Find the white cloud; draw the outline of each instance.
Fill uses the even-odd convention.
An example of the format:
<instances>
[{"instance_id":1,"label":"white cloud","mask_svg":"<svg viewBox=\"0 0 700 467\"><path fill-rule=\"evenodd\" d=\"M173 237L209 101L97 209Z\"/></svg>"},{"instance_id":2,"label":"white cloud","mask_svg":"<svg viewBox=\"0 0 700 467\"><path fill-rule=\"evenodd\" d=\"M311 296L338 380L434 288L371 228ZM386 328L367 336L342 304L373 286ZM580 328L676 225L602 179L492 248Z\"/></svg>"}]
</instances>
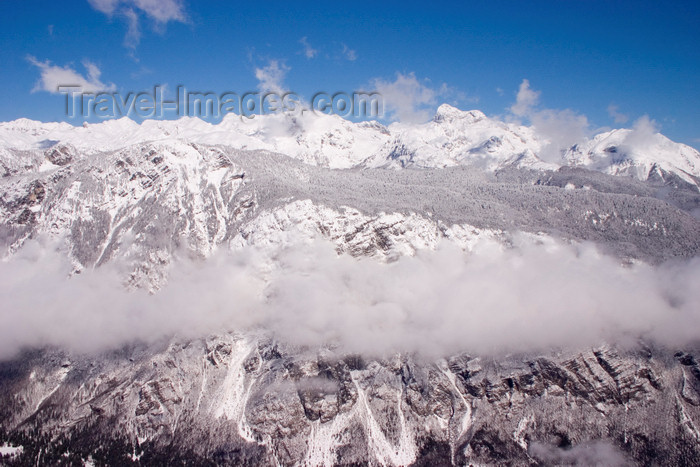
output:
<instances>
[{"instance_id":1,"label":"white cloud","mask_svg":"<svg viewBox=\"0 0 700 467\"><path fill-rule=\"evenodd\" d=\"M532 89L528 80L524 78L518 89L515 103L509 109L513 117L518 121L523 118L529 121L538 135L543 140L544 144L538 155L541 159L554 162L560 162L562 153L573 145L582 141L591 135L590 124L586 116L569 109L538 109L541 92Z\"/></svg>"},{"instance_id":2,"label":"white cloud","mask_svg":"<svg viewBox=\"0 0 700 467\"><path fill-rule=\"evenodd\" d=\"M116 86L112 83L107 84L100 81L101 71L95 64L87 60L82 61L87 73L87 78L68 66L63 67L56 65L52 65L49 59L43 62L39 61L33 56L28 56L27 60L39 69L41 74L40 78L32 90L32 92L45 91L56 94L59 93L58 86L73 86L81 88L79 92L88 93L93 93L102 91L107 92L111 92L116 90Z\"/></svg>"},{"instance_id":3,"label":"white cloud","mask_svg":"<svg viewBox=\"0 0 700 467\"><path fill-rule=\"evenodd\" d=\"M633 126L633 129L638 132L644 132L642 133L653 134L658 133L659 127L658 123L654 120L650 119L649 115L644 115L636 120Z\"/></svg>"},{"instance_id":4,"label":"white cloud","mask_svg":"<svg viewBox=\"0 0 700 467\"><path fill-rule=\"evenodd\" d=\"M540 91L535 91L530 88L529 80L523 79L516 97L516 102L511 106L510 110L514 115L519 117L528 116L539 101Z\"/></svg>"},{"instance_id":5,"label":"white cloud","mask_svg":"<svg viewBox=\"0 0 700 467\"><path fill-rule=\"evenodd\" d=\"M286 90L283 83L287 73L291 69L277 60L270 59L265 67L255 69L255 78L259 81L258 88L262 91L270 91L281 95L286 92Z\"/></svg>"},{"instance_id":6,"label":"white cloud","mask_svg":"<svg viewBox=\"0 0 700 467\"><path fill-rule=\"evenodd\" d=\"M127 21L128 27L127 32L124 39L124 45L128 47L133 49L140 43L141 35L139 20L137 13L132 9L126 9L123 13Z\"/></svg>"},{"instance_id":7,"label":"white cloud","mask_svg":"<svg viewBox=\"0 0 700 467\"><path fill-rule=\"evenodd\" d=\"M642 116L633 123L632 131L627 134L622 144L628 151L645 150L658 142L659 135L658 137L659 130L657 122L649 118L648 114Z\"/></svg>"},{"instance_id":8,"label":"white cloud","mask_svg":"<svg viewBox=\"0 0 700 467\"><path fill-rule=\"evenodd\" d=\"M171 21L182 22L187 21L183 0L88 0L90 4L94 9L103 13L111 17L115 15L122 17L127 23L127 31L124 42L125 46L134 49L139 44L141 36L140 29L140 17L143 15L153 21L158 28L162 27Z\"/></svg>"},{"instance_id":9,"label":"white cloud","mask_svg":"<svg viewBox=\"0 0 700 467\"><path fill-rule=\"evenodd\" d=\"M306 36L305 36L301 38L299 42L303 45L304 49L303 53L307 59L311 59L315 57L317 55L318 51L318 50L313 48L308 41Z\"/></svg>"},{"instance_id":10,"label":"white cloud","mask_svg":"<svg viewBox=\"0 0 700 467\"><path fill-rule=\"evenodd\" d=\"M536 132L540 135L545 138L548 143L543 149L540 156L544 159L556 162L560 160L562 151L565 151L575 144L584 140L591 134L590 125L586 116L577 113L569 109L560 110L550 109L544 109L540 111L534 112L530 115L530 120Z\"/></svg>"},{"instance_id":11,"label":"white cloud","mask_svg":"<svg viewBox=\"0 0 700 467\"><path fill-rule=\"evenodd\" d=\"M625 123L630 119L627 115L620 112L618 106L613 104L610 104L607 109L609 116L613 119L615 123Z\"/></svg>"},{"instance_id":12,"label":"white cloud","mask_svg":"<svg viewBox=\"0 0 700 467\"><path fill-rule=\"evenodd\" d=\"M392 119L404 122L423 122L429 120L434 113L439 92L430 87L424 82L419 81L413 72L407 74L397 73L395 81L387 81L377 78L372 81L371 85L382 95L386 111L390 114Z\"/></svg>"},{"instance_id":13,"label":"white cloud","mask_svg":"<svg viewBox=\"0 0 700 467\"><path fill-rule=\"evenodd\" d=\"M469 97L463 92L444 83L436 88L431 87L428 80L418 80L413 72L405 74L397 72L395 81L389 81L379 78L373 79L370 83L371 87L382 95L385 110L389 116L390 120L413 123L422 123L433 117L439 98L442 103L448 100L455 105L459 103L475 103L479 101L479 97Z\"/></svg>"},{"instance_id":14,"label":"white cloud","mask_svg":"<svg viewBox=\"0 0 700 467\"><path fill-rule=\"evenodd\" d=\"M355 50L349 48L347 45L343 43L342 46L342 54L344 58L350 61L355 61L357 58L357 54Z\"/></svg>"},{"instance_id":15,"label":"white cloud","mask_svg":"<svg viewBox=\"0 0 700 467\"><path fill-rule=\"evenodd\" d=\"M161 23L166 23L170 21L175 21L184 22L186 19L184 11L184 4L182 0L132 0L131 2L127 1L122 2L126 4L131 3L146 14L150 18Z\"/></svg>"},{"instance_id":16,"label":"white cloud","mask_svg":"<svg viewBox=\"0 0 700 467\"><path fill-rule=\"evenodd\" d=\"M112 349L136 340L151 342L173 334L192 339L227 330L265 329L287 344L315 346L336 343L342 351L372 354L415 352L434 357L460 352L492 353L542 351L554 346L576 350L609 342L636 342L637 337L679 347L695 340L700 322L700 289L694 286L700 279L700 259L653 267L641 264L626 266L587 245L567 245L554 242L539 244L517 237L512 249L490 242L479 243L469 255L450 244L387 264L371 259L337 255L333 244L325 241L261 250L249 248L236 252L223 252L205 261L183 260L174 261L168 285L153 296L143 291L125 291L121 285L122 266L112 263L67 279L70 263L32 240L9 261L0 262L0 295L4 296L0 313L0 359L28 346L59 345L82 351Z\"/></svg>"},{"instance_id":17,"label":"white cloud","mask_svg":"<svg viewBox=\"0 0 700 467\"><path fill-rule=\"evenodd\" d=\"M93 8L99 11L108 15L112 15L116 9L118 4L120 3L120 0L87 0Z\"/></svg>"},{"instance_id":18,"label":"white cloud","mask_svg":"<svg viewBox=\"0 0 700 467\"><path fill-rule=\"evenodd\" d=\"M131 9L135 8L142 12L151 19L157 22L164 23L171 21L178 21L182 22L186 20L184 9L184 2L181 0L88 0L91 6L98 11L111 16L123 9Z\"/></svg>"}]
</instances>

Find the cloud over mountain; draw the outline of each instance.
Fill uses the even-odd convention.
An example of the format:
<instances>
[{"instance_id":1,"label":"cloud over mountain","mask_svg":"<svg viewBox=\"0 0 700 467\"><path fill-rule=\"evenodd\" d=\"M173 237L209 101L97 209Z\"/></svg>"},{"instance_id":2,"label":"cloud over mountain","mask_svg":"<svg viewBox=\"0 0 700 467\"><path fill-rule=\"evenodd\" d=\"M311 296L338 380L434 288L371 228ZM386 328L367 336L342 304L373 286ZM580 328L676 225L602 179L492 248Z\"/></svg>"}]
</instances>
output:
<instances>
[{"instance_id":1,"label":"cloud over mountain","mask_svg":"<svg viewBox=\"0 0 700 467\"><path fill-rule=\"evenodd\" d=\"M151 342L173 334L192 339L222 330L251 331L263 328L287 344L315 347L331 344L346 352L379 355L395 352L413 352L434 357L460 352L500 353L540 351L555 347L578 349L608 341L633 343L639 337L664 344L682 345L698 338L694 331L700 324L700 294L690 285L700 280L700 260L654 268L641 264L626 267L588 245L570 246L551 241L540 245L524 239L512 250L487 240L479 243L470 255L449 244L386 264L373 260L339 256L326 241L286 245L276 250L249 248L233 253L221 253L205 262L180 260L171 268L169 284L154 296L141 291L126 291L121 284L118 263L68 278L68 264L37 243L30 244L11 260L0 264L0 282L7 312L0 315L0 355L5 359L24 347L51 345L86 351L113 349L134 341Z\"/></svg>"}]
</instances>

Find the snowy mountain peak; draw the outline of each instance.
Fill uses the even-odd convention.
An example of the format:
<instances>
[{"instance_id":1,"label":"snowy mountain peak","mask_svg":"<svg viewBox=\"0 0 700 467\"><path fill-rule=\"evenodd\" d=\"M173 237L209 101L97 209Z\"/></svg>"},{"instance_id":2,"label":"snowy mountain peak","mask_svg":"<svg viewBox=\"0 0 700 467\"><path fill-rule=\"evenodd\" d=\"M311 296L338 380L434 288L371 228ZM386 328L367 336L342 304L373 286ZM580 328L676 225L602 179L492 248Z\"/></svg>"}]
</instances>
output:
<instances>
[{"instance_id":1,"label":"snowy mountain peak","mask_svg":"<svg viewBox=\"0 0 700 467\"><path fill-rule=\"evenodd\" d=\"M691 185L697 185L700 177L700 153L693 148L683 144L674 142L665 136L650 129L637 128L633 129L618 129L602 133L589 140L574 146L563 155L567 165L579 166L613 175L629 176L642 180L658 178L665 182L669 175L677 177Z\"/></svg>"},{"instance_id":2,"label":"snowy mountain peak","mask_svg":"<svg viewBox=\"0 0 700 467\"><path fill-rule=\"evenodd\" d=\"M447 122L451 122L458 119L465 120L465 123L471 124L486 119L486 115L482 112L478 110L464 111L461 110L448 104L441 104L438 108L432 122L438 123Z\"/></svg>"}]
</instances>

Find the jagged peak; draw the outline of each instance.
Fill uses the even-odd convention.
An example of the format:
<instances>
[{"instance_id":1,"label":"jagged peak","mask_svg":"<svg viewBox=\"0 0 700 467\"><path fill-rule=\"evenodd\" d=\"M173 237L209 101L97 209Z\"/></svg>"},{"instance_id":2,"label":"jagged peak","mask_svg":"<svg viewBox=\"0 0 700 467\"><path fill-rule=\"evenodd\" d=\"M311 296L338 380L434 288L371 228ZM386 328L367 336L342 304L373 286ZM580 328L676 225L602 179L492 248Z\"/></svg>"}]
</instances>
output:
<instances>
[{"instance_id":1,"label":"jagged peak","mask_svg":"<svg viewBox=\"0 0 700 467\"><path fill-rule=\"evenodd\" d=\"M439 106L433 119L434 122L439 123L445 121L452 121L456 119L463 119L468 121L468 123L473 123L485 119L486 115L482 112L478 110L463 111L455 107L448 104L443 104Z\"/></svg>"}]
</instances>

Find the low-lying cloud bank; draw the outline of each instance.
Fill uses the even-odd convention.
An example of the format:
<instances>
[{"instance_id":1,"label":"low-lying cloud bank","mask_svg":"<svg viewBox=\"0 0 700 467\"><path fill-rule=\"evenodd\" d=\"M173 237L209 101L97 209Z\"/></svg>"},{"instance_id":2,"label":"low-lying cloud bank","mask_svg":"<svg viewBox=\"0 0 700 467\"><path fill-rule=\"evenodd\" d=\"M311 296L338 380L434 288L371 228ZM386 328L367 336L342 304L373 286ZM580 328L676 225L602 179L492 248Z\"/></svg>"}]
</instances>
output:
<instances>
[{"instance_id":1,"label":"low-lying cloud bank","mask_svg":"<svg viewBox=\"0 0 700 467\"><path fill-rule=\"evenodd\" d=\"M525 241L507 250L494 243L482 242L469 254L449 244L386 264L371 259L337 255L332 244L320 240L310 244L299 244L272 251L249 248L241 251L221 253L203 262L175 261L168 285L155 295L124 289L120 267L115 264L68 278L69 264L52 250L35 243L26 246L10 260L0 264L0 358L8 358L24 347L52 345L86 352L112 349L136 340L151 341L175 334L185 338L196 338L215 332L261 329L274 333L276 338L295 345L337 344L346 352L375 353L405 351L437 356L458 352L506 352L537 351L552 347L582 347L608 342L634 341L639 337L677 346L695 340L700 324L700 272L700 258L653 268L647 265L622 266L618 260L601 254L592 246Z\"/></svg>"}]
</instances>

